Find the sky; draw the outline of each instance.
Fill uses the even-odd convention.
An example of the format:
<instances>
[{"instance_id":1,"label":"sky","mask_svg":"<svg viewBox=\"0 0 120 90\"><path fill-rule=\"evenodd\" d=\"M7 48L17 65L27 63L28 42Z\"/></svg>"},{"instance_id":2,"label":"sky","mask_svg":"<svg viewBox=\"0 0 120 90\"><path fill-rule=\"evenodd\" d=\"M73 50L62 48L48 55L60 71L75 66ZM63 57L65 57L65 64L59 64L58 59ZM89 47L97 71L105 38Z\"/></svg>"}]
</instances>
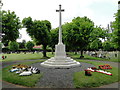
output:
<instances>
[{"instance_id":1,"label":"sky","mask_svg":"<svg viewBox=\"0 0 120 90\"><path fill-rule=\"evenodd\" d=\"M66 22L71 22L73 18L78 17L78 16L81 17L87 16L89 18L96 24L94 25L100 26L106 28L107 26L110 22L115 20L114 15L115 12L116 14L118 7L118 0L2 0L3 4L2 10L8 10L13 11L17 14L16 15L20 18L21 22L23 18L31 16L33 20L47 20L51 22L52 28L57 28L59 25L59 13L55 11L59 9L59 4L61 4L63 9L66 11L62 12L62 24L64 24ZM21 42L24 38L27 41L31 40L31 39L26 32L26 29L24 28L20 30L21 38L17 39L18 42Z\"/></svg>"}]
</instances>

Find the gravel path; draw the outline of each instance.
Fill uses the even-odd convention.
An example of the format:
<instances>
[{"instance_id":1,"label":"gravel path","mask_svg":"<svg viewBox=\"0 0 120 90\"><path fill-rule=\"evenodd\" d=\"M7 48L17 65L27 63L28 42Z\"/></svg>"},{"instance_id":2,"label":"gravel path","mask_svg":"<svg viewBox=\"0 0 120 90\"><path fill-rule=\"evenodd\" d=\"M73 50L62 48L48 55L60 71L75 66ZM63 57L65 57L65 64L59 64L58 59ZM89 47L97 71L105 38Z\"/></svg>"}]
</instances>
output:
<instances>
[{"instance_id":1,"label":"gravel path","mask_svg":"<svg viewBox=\"0 0 120 90\"><path fill-rule=\"evenodd\" d=\"M89 67L93 67L93 66L92 64L84 63L81 62L81 66L80 67L76 67L68 69L54 69L50 68L52 69L48 68L45 68L41 66L40 67L40 63L36 63L31 66L33 66L38 68L38 70L39 68L42 74L43 72L43 76L36 85L36 87L41 88L41 87L44 88L74 88L73 83L73 73L76 72L82 71L88 68Z\"/></svg>"}]
</instances>

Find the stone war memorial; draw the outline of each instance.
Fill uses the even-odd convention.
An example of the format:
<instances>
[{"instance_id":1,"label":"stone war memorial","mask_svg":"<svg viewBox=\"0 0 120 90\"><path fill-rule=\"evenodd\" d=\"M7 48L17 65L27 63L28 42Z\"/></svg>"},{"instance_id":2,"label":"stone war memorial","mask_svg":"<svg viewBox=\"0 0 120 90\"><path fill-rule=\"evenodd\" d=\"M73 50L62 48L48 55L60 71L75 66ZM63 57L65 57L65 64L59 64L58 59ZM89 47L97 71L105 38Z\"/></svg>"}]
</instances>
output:
<instances>
[{"instance_id":1,"label":"stone war memorial","mask_svg":"<svg viewBox=\"0 0 120 90\"><path fill-rule=\"evenodd\" d=\"M71 58L66 56L65 46L62 42L62 32L61 21L62 23L61 12L65 11L63 10L65 9L61 9L61 5L59 5L59 10L56 10L56 12L59 12L59 41L57 45L55 45L55 56L49 59L42 63L41 62L41 66L43 66L49 68L69 68L73 67L80 66L80 63L76 61Z\"/></svg>"}]
</instances>

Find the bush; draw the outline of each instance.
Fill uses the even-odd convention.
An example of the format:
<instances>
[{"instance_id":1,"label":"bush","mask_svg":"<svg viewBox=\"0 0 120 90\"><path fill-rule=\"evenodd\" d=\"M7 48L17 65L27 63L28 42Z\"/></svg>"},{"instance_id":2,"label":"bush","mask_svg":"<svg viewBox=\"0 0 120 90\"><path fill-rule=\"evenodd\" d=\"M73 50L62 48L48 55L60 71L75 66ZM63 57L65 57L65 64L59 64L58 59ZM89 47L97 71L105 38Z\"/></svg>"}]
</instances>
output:
<instances>
[{"instance_id":1,"label":"bush","mask_svg":"<svg viewBox=\"0 0 120 90\"><path fill-rule=\"evenodd\" d=\"M34 43L30 41L29 40L26 44L26 48L29 50L32 50L34 46Z\"/></svg>"},{"instance_id":2,"label":"bush","mask_svg":"<svg viewBox=\"0 0 120 90\"><path fill-rule=\"evenodd\" d=\"M5 53L10 52L9 48L2 48L2 52Z\"/></svg>"},{"instance_id":3,"label":"bush","mask_svg":"<svg viewBox=\"0 0 120 90\"><path fill-rule=\"evenodd\" d=\"M15 41L12 42L11 40L9 43L9 49L13 51L15 51L19 49L19 44Z\"/></svg>"}]
</instances>

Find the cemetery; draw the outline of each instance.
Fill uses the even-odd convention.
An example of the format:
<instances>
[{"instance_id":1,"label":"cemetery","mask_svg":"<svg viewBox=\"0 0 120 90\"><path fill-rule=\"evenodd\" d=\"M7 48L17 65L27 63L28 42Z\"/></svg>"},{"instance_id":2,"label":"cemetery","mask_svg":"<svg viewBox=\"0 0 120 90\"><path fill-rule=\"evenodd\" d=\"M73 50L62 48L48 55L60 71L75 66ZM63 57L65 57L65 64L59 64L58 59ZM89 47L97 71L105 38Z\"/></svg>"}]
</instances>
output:
<instances>
[{"instance_id":1,"label":"cemetery","mask_svg":"<svg viewBox=\"0 0 120 90\"><path fill-rule=\"evenodd\" d=\"M116 24L119 26L117 22L118 18L120 22L120 20L117 16L111 27L115 29L113 33L108 33L108 29L105 29L99 26L95 26L93 21L86 16L82 17L75 17L72 21L68 23L62 24L62 15L65 11L60 3L59 8L55 11L59 14L59 27L52 29L51 21L45 20L35 20L31 17L25 17L21 22L15 13L10 11L11 10L6 11L2 10L2 24L3 22L2 28L4 35L1 32L2 38L1 36L2 41L0 43L1 50L0 63L1 67L0 72L1 79L3 89L12 88L23 88L21 89L28 88L52 88L56 89L59 88L63 89L76 88L100 88L100 87L106 85L110 87L115 86L112 88L118 89L117 85L113 84L120 82L119 75L120 70L118 65L120 62L119 56L120 52L120 47L118 44L119 39L116 34L117 30ZM26 31L33 41L27 41L23 40L22 42L17 42L17 38L19 38L19 29L26 28ZM119 7L117 13L120 13L120 7ZM120 5L120 1L118 1L118 6ZM15 21L12 24L11 21ZM11 20L10 18L11 15Z\"/></svg>"}]
</instances>

